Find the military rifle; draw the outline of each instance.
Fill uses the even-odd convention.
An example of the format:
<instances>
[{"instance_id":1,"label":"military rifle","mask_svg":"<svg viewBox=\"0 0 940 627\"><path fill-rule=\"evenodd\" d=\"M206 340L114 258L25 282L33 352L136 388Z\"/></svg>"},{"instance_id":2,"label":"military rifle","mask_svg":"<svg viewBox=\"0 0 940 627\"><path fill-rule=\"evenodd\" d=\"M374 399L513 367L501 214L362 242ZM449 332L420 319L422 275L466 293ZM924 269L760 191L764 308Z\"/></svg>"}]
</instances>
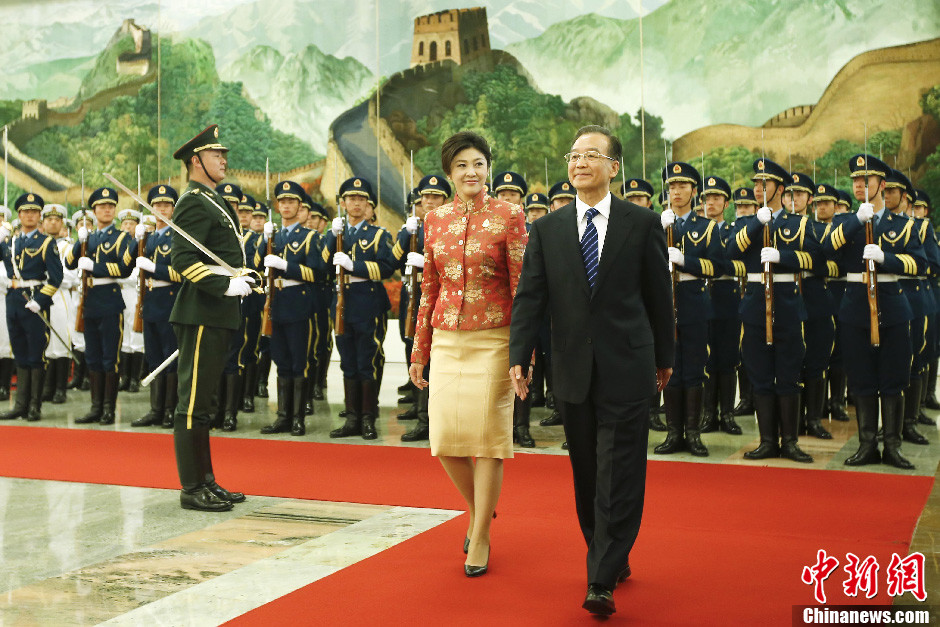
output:
<instances>
[{"instance_id":1,"label":"military rifle","mask_svg":"<svg viewBox=\"0 0 940 627\"><path fill-rule=\"evenodd\" d=\"M276 280L274 267L273 268L267 268L267 293L263 310L262 327L262 334L269 338L273 333L273 328L271 314L271 310L273 298L276 288ZM266 158L265 175L265 181L266 201L268 205L268 222L273 223L272 202L270 191L269 159ZM273 248L274 232L272 231L266 242L266 255L273 255Z\"/></svg>"},{"instance_id":2,"label":"military rifle","mask_svg":"<svg viewBox=\"0 0 940 627\"><path fill-rule=\"evenodd\" d=\"M76 332L83 333L85 328L84 315L85 302L88 292L92 285L93 281L88 271L82 270L81 275L79 304L76 309L76 324L75 328ZM81 170L81 185L80 210L79 214L83 225L87 225L87 216L84 208L85 192L84 169ZM90 235L86 226L86 239L80 243L80 256L83 257L87 256L87 241Z\"/></svg>"},{"instance_id":3,"label":"military rifle","mask_svg":"<svg viewBox=\"0 0 940 627\"><path fill-rule=\"evenodd\" d=\"M870 345L877 348L880 344L879 311L877 289L877 270L874 260L868 259L865 274L865 279L870 317ZM865 142L865 202L869 204L869 185L867 139L867 123L864 124ZM865 227L866 245L874 244L873 223L873 218L866 222Z\"/></svg>"},{"instance_id":4,"label":"military rifle","mask_svg":"<svg viewBox=\"0 0 940 627\"><path fill-rule=\"evenodd\" d=\"M414 267L410 265L406 265L407 291L409 298L406 314L404 334L406 339L413 339L415 333L417 310L415 301L418 289L417 274ZM416 253L418 236L417 229L410 237L410 253ZM414 181L413 150L411 153L411 188L414 189ZM412 204L412 210L411 217L416 217L416 213L415 204Z\"/></svg>"},{"instance_id":5,"label":"military rifle","mask_svg":"<svg viewBox=\"0 0 940 627\"><path fill-rule=\"evenodd\" d=\"M678 319L677 314L678 310L677 303L678 271L670 260L668 263L671 277L672 291L672 300L675 328L674 332L676 337L678 333ZM664 187L663 192L667 202L667 209L671 210L671 201L666 184L668 177L668 166L669 162L666 142L664 138L664 144L665 172L663 178L663 183ZM674 234L674 225L670 225L666 230L667 247L675 247Z\"/></svg>"},{"instance_id":6,"label":"military rifle","mask_svg":"<svg viewBox=\"0 0 940 627\"><path fill-rule=\"evenodd\" d=\"M773 313L774 307L773 296L773 264L767 261L763 266L762 281L764 287L765 301L765 341L766 345L773 345ZM767 208L767 202L766 189L768 182L766 175L766 160L762 129L761 133L762 145L762 150L761 165L765 174L763 181L763 206ZM763 227L763 247L767 248L771 246L770 221Z\"/></svg>"}]
</instances>

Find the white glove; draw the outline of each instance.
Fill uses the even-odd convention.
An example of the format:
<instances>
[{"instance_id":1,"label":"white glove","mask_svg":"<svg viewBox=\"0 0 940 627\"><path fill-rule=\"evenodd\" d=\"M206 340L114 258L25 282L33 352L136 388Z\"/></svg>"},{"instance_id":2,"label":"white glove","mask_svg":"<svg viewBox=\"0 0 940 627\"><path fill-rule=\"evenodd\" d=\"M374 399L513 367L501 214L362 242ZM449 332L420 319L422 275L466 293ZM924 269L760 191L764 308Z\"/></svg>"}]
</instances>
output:
<instances>
[{"instance_id":1,"label":"white glove","mask_svg":"<svg viewBox=\"0 0 940 627\"><path fill-rule=\"evenodd\" d=\"M867 244L863 250L863 260L872 260L879 264L883 264L885 259L885 254L879 245L875 244Z\"/></svg>"},{"instance_id":2,"label":"white glove","mask_svg":"<svg viewBox=\"0 0 940 627\"><path fill-rule=\"evenodd\" d=\"M668 247L667 250L669 262L677 266L684 266L684 255L678 248L674 247Z\"/></svg>"},{"instance_id":3,"label":"white glove","mask_svg":"<svg viewBox=\"0 0 940 627\"><path fill-rule=\"evenodd\" d=\"M34 313L40 313L41 308L38 302L32 299L31 299L25 304L25 308Z\"/></svg>"},{"instance_id":4,"label":"white glove","mask_svg":"<svg viewBox=\"0 0 940 627\"><path fill-rule=\"evenodd\" d=\"M757 217L761 224L768 224L772 220L773 216L772 210L769 207L765 206L760 208L757 212Z\"/></svg>"},{"instance_id":5,"label":"white glove","mask_svg":"<svg viewBox=\"0 0 940 627\"><path fill-rule=\"evenodd\" d=\"M776 248L770 247L765 247L761 249L760 259L762 264L770 262L771 263L779 263L781 258L780 253Z\"/></svg>"},{"instance_id":6,"label":"white glove","mask_svg":"<svg viewBox=\"0 0 940 627\"><path fill-rule=\"evenodd\" d=\"M333 262L335 266L340 266L349 271L353 271L353 262L347 254L343 252L336 252L333 257Z\"/></svg>"},{"instance_id":7,"label":"white glove","mask_svg":"<svg viewBox=\"0 0 940 627\"><path fill-rule=\"evenodd\" d=\"M265 222L263 227L263 231L265 238L269 238L273 233L276 225L272 222Z\"/></svg>"},{"instance_id":8,"label":"white glove","mask_svg":"<svg viewBox=\"0 0 940 627\"><path fill-rule=\"evenodd\" d=\"M406 260L406 264L423 270L424 264L424 258L423 254L415 252L408 252Z\"/></svg>"},{"instance_id":9,"label":"white glove","mask_svg":"<svg viewBox=\"0 0 940 627\"><path fill-rule=\"evenodd\" d=\"M155 270L155 263L151 259L141 256L137 256L135 263L137 268L141 270L152 274Z\"/></svg>"},{"instance_id":10,"label":"white glove","mask_svg":"<svg viewBox=\"0 0 940 627\"><path fill-rule=\"evenodd\" d=\"M279 256L272 254L265 256L263 262L264 266L268 268L273 268L282 271L286 270L288 265L287 261Z\"/></svg>"},{"instance_id":11,"label":"white glove","mask_svg":"<svg viewBox=\"0 0 940 627\"><path fill-rule=\"evenodd\" d=\"M249 295L251 292L254 281L251 277L245 276L231 277L229 285L224 294L226 296L234 296L241 297Z\"/></svg>"},{"instance_id":12,"label":"white glove","mask_svg":"<svg viewBox=\"0 0 940 627\"><path fill-rule=\"evenodd\" d=\"M410 234L414 234L417 232L419 223L418 222L418 218L415 216L411 216L406 220L405 224L405 228Z\"/></svg>"},{"instance_id":13,"label":"white glove","mask_svg":"<svg viewBox=\"0 0 940 627\"><path fill-rule=\"evenodd\" d=\"M344 221L341 217L337 217L333 219L331 226L331 230L335 237L343 233L345 226Z\"/></svg>"},{"instance_id":14,"label":"white glove","mask_svg":"<svg viewBox=\"0 0 940 627\"><path fill-rule=\"evenodd\" d=\"M5 240L10 237L11 231L9 223L4 222L0 227L0 241Z\"/></svg>"},{"instance_id":15,"label":"white glove","mask_svg":"<svg viewBox=\"0 0 940 627\"><path fill-rule=\"evenodd\" d=\"M79 257L77 264L77 269L84 271L93 271L94 267L94 262L91 258L87 257Z\"/></svg>"},{"instance_id":16,"label":"white glove","mask_svg":"<svg viewBox=\"0 0 940 627\"><path fill-rule=\"evenodd\" d=\"M864 224L871 220L874 215L874 206L870 203L861 203L856 213L856 216L861 223Z\"/></svg>"},{"instance_id":17,"label":"white glove","mask_svg":"<svg viewBox=\"0 0 940 627\"><path fill-rule=\"evenodd\" d=\"M137 241L142 240L148 232L145 224L139 224L135 227L134 236Z\"/></svg>"},{"instance_id":18,"label":"white glove","mask_svg":"<svg viewBox=\"0 0 940 627\"><path fill-rule=\"evenodd\" d=\"M87 240L89 232L87 228L83 226L78 229L77 233L79 242L83 243Z\"/></svg>"},{"instance_id":19,"label":"white glove","mask_svg":"<svg viewBox=\"0 0 940 627\"><path fill-rule=\"evenodd\" d=\"M661 217L661 222L663 229L667 229L675 223L676 215L671 209L667 209L662 212Z\"/></svg>"}]
</instances>

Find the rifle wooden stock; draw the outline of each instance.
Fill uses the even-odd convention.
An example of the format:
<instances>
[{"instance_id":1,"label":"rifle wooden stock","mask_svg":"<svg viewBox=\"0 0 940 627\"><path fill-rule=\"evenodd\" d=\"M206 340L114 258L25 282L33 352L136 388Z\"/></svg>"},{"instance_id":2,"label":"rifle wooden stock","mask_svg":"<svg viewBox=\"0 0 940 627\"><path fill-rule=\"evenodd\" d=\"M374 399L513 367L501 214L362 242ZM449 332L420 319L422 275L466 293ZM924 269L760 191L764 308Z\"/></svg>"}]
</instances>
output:
<instances>
[{"instance_id":1,"label":"rifle wooden stock","mask_svg":"<svg viewBox=\"0 0 940 627\"><path fill-rule=\"evenodd\" d=\"M133 326L133 331L139 333L143 331L143 325L142 310L143 302L148 290L145 273L142 269L138 269L138 296L135 310L135 314ZM138 257L145 257L146 243L150 233L146 233L142 239L138 243Z\"/></svg>"},{"instance_id":2,"label":"rifle wooden stock","mask_svg":"<svg viewBox=\"0 0 940 627\"><path fill-rule=\"evenodd\" d=\"M343 335L345 331L344 313L345 307L345 292L346 274L345 269L341 266L337 266L337 282L336 289L337 291L334 330L337 335ZM336 252L343 252L343 233L336 235Z\"/></svg>"},{"instance_id":3,"label":"rifle wooden stock","mask_svg":"<svg viewBox=\"0 0 940 627\"><path fill-rule=\"evenodd\" d=\"M269 337L273 334L273 328L271 314L271 310L273 298L276 288L276 274L275 269L268 267L267 292L263 310L262 325L262 335ZM267 238L266 249L266 254L269 255L273 254L273 246L274 232Z\"/></svg>"},{"instance_id":4,"label":"rifle wooden stock","mask_svg":"<svg viewBox=\"0 0 940 627\"><path fill-rule=\"evenodd\" d=\"M670 269L672 289L672 301L675 326L675 333L677 338L678 326L677 305L678 272L675 267L675 265L670 262ZM666 231L667 243L667 247L674 247L674 226L669 226Z\"/></svg>"},{"instance_id":5,"label":"rifle wooden stock","mask_svg":"<svg viewBox=\"0 0 940 627\"><path fill-rule=\"evenodd\" d=\"M408 278L408 283L407 292L409 296L409 300L406 315L404 334L406 339L413 339L415 333L417 310L416 303L417 285L417 273L414 267L411 267L411 272ZM417 231L410 237L410 252L413 253L417 252Z\"/></svg>"},{"instance_id":6,"label":"rifle wooden stock","mask_svg":"<svg viewBox=\"0 0 940 627\"><path fill-rule=\"evenodd\" d=\"M767 345L773 345L773 270L771 262L764 263L764 269L762 275L762 282L764 286L765 300L765 341ZM770 225L765 224L763 234L763 247L770 247L771 243L770 238Z\"/></svg>"},{"instance_id":7,"label":"rifle wooden stock","mask_svg":"<svg viewBox=\"0 0 940 627\"><path fill-rule=\"evenodd\" d=\"M877 348L880 344L879 315L879 310L877 292L877 272L875 262L868 259L865 274L865 281L866 285L870 316L870 344ZM869 220L865 225L866 244L870 244L874 243L872 220Z\"/></svg>"},{"instance_id":8,"label":"rifle wooden stock","mask_svg":"<svg viewBox=\"0 0 940 627\"><path fill-rule=\"evenodd\" d=\"M81 292L79 302L76 311L76 324L75 328L76 332L83 333L85 328L84 321L84 313L85 301L90 286L89 273L83 269L81 276ZM81 243L80 256L85 257L87 253L87 239Z\"/></svg>"}]
</instances>

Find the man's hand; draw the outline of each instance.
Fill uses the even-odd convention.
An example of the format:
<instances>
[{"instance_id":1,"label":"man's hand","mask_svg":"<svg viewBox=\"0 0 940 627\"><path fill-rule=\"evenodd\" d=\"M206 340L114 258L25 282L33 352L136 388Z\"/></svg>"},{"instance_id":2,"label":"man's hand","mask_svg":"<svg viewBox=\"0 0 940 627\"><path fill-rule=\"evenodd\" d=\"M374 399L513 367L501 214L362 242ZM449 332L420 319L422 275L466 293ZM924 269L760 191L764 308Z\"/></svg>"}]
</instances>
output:
<instances>
[{"instance_id":1,"label":"man's hand","mask_svg":"<svg viewBox=\"0 0 940 627\"><path fill-rule=\"evenodd\" d=\"M146 257L140 256L136 258L135 264L137 268L145 272L152 274L155 270L155 263L150 259Z\"/></svg>"},{"instance_id":2,"label":"man's hand","mask_svg":"<svg viewBox=\"0 0 940 627\"><path fill-rule=\"evenodd\" d=\"M25 308L34 313L39 314L41 309L40 304L31 298L24 306Z\"/></svg>"},{"instance_id":3,"label":"man's hand","mask_svg":"<svg viewBox=\"0 0 940 627\"><path fill-rule=\"evenodd\" d=\"M423 270L424 264L424 255L420 253L414 252L408 252L406 260L406 264Z\"/></svg>"},{"instance_id":4,"label":"man's hand","mask_svg":"<svg viewBox=\"0 0 940 627\"><path fill-rule=\"evenodd\" d=\"M656 375L657 385L657 389L660 393L662 391L668 382L671 377L673 370L672 368L657 368Z\"/></svg>"},{"instance_id":5,"label":"man's hand","mask_svg":"<svg viewBox=\"0 0 940 627\"><path fill-rule=\"evenodd\" d=\"M874 208L873 204L869 203L861 203L858 208L856 212L856 216L859 221L864 225L873 218L874 214Z\"/></svg>"},{"instance_id":6,"label":"man's hand","mask_svg":"<svg viewBox=\"0 0 940 627\"><path fill-rule=\"evenodd\" d=\"M410 216L405 223L405 229L412 235L416 233L419 225L417 216Z\"/></svg>"},{"instance_id":7,"label":"man's hand","mask_svg":"<svg viewBox=\"0 0 940 627\"><path fill-rule=\"evenodd\" d=\"M267 268L273 268L277 270L284 271L287 269L288 263L286 260L277 255L272 254L264 256L263 265Z\"/></svg>"},{"instance_id":8,"label":"man's hand","mask_svg":"<svg viewBox=\"0 0 940 627\"><path fill-rule=\"evenodd\" d=\"M527 375L523 370L523 366L517 365L510 368L510 377L513 388L516 394L521 400L525 400L528 393L528 387L532 377L532 368L530 367Z\"/></svg>"},{"instance_id":9,"label":"man's hand","mask_svg":"<svg viewBox=\"0 0 940 627\"><path fill-rule=\"evenodd\" d=\"M10 224L4 221L0 226L0 241L4 241L10 237L12 228Z\"/></svg>"},{"instance_id":10,"label":"man's hand","mask_svg":"<svg viewBox=\"0 0 940 627\"><path fill-rule=\"evenodd\" d=\"M661 224L664 230L670 227L674 224L676 218L676 214L670 209L665 209L661 215Z\"/></svg>"},{"instance_id":11,"label":"man's hand","mask_svg":"<svg viewBox=\"0 0 940 627\"><path fill-rule=\"evenodd\" d=\"M147 226L144 224L138 224L135 228L134 234L135 240L139 241L143 239L147 233Z\"/></svg>"},{"instance_id":12,"label":"man's hand","mask_svg":"<svg viewBox=\"0 0 940 627\"><path fill-rule=\"evenodd\" d=\"M423 390L428 386L428 381L423 378L423 374L425 366L426 365L414 362L409 366L409 376L412 382L418 389Z\"/></svg>"},{"instance_id":13,"label":"man's hand","mask_svg":"<svg viewBox=\"0 0 940 627\"><path fill-rule=\"evenodd\" d=\"M77 264L77 269L84 271L93 271L94 267L94 262L91 258L87 257L79 257Z\"/></svg>"},{"instance_id":14,"label":"man's hand","mask_svg":"<svg viewBox=\"0 0 940 627\"><path fill-rule=\"evenodd\" d=\"M333 219L331 226L331 230L334 236L338 236L343 233L345 226L343 218L337 217Z\"/></svg>"},{"instance_id":15,"label":"man's hand","mask_svg":"<svg viewBox=\"0 0 940 627\"><path fill-rule=\"evenodd\" d=\"M762 264L770 262L775 264L780 262L780 252L776 248L770 247L765 247L761 249L760 260Z\"/></svg>"},{"instance_id":16,"label":"man's hand","mask_svg":"<svg viewBox=\"0 0 940 627\"><path fill-rule=\"evenodd\" d=\"M684 255L678 248L674 247L667 247L668 261L675 265L680 267L684 266Z\"/></svg>"},{"instance_id":17,"label":"man's hand","mask_svg":"<svg viewBox=\"0 0 940 627\"><path fill-rule=\"evenodd\" d=\"M867 244L863 250L863 259L867 261L872 260L879 264L883 264L885 259L885 254L878 244Z\"/></svg>"},{"instance_id":18,"label":"man's hand","mask_svg":"<svg viewBox=\"0 0 940 627\"><path fill-rule=\"evenodd\" d=\"M83 226L78 228L77 233L78 239L80 243L86 242L89 232L87 228Z\"/></svg>"},{"instance_id":19,"label":"man's hand","mask_svg":"<svg viewBox=\"0 0 940 627\"><path fill-rule=\"evenodd\" d=\"M248 276L239 276L230 278L229 285L224 294L225 296L242 297L249 295L252 290L252 286L254 283L254 279Z\"/></svg>"},{"instance_id":20,"label":"man's hand","mask_svg":"<svg viewBox=\"0 0 940 627\"><path fill-rule=\"evenodd\" d=\"M757 217L760 223L765 225L769 223L773 217L772 210L766 206L762 206L757 212Z\"/></svg>"},{"instance_id":21,"label":"man's hand","mask_svg":"<svg viewBox=\"0 0 940 627\"><path fill-rule=\"evenodd\" d=\"M347 254L343 252L336 252L333 257L333 262L334 266L340 266L346 270L351 272L353 269L353 262Z\"/></svg>"}]
</instances>

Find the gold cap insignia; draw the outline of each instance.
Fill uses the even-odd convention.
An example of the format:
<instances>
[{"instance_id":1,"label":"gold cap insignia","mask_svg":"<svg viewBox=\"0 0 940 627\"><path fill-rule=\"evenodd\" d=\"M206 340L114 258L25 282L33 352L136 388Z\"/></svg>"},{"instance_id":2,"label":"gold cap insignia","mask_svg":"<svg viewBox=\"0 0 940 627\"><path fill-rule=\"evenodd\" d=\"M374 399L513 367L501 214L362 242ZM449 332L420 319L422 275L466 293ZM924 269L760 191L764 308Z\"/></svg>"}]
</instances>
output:
<instances>
[{"instance_id":1,"label":"gold cap insignia","mask_svg":"<svg viewBox=\"0 0 940 627\"><path fill-rule=\"evenodd\" d=\"M564 183L562 186L563 191L564 190L568 190L569 189L569 185L568 183Z\"/></svg>"},{"instance_id":2,"label":"gold cap insignia","mask_svg":"<svg viewBox=\"0 0 940 627\"><path fill-rule=\"evenodd\" d=\"M104 189L102 193L102 196L105 197L109 197L109 191L108 189Z\"/></svg>"},{"instance_id":3,"label":"gold cap insignia","mask_svg":"<svg viewBox=\"0 0 940 627\"><path fill-rule=\"evenodd\" d=\"M746 191L743 189L742 189L739 194L739 196L744 197L746 197Z\"/></svg>"},{"instance_id":4,"label":"gold cap insignia","mask_svg":"<svg viewBox=\"0 0 940 627\"><path fill-rule=\"evenodd\" d=\"M859 156L856 161L856 166L858 167L862 167L865 165L865 161L863 157Z\"/></svg>"},{"instance_id":5,"label":"gold cap insignia","mask_svg":"<svg viewBox=\"0 0 940 627\"><path fill-rule=\"evenodd\" d=\"M765 168L764 162L763 160L759 160L757 166L758 170L764 170Z\"/></svg>"},{"instance_id":6,"label":"gold cap insignia","mask_svg":"<svg viewBox=\"0 0 940 627\"><path fill-rule=\"evenodd\" d=\"M231 185L226 185L224 189L225 193L229 193L233 190L232 189Z\"/></svg>"},{"instance_id":7,"label":"gold cap insignia","mask_svg":"<svg viewBox=\"0 0 940 627\"><path fill-rule=\"evenodd\" d=\"M438 181L436 177L432 176L429 180L429 184L432 185L437 185L438 183Z\"/></svg>"},{"instance_id":8,"label":"gold cap insignia","mask_svg":"<svg viewBox=\"0 0 940 627\"><path fill-rule=\"evenodd\" d=\"M166 193L166 190L164 186L160 186L158 190L158 193L162 194Z\"/></svg>"},{"instance_id":9,"label":"gold cap insignia","mask_svg":"<svg viewBox=\"0 0 940 627\"><path fill-rule=\"evenodd\" d=\"M714 178L709 178L707 183L709 186L713 186L716 185L716 182Z\"/></svg>"},{"instance_id":10,"label":"gold cap insignia","mask_svg":"<svg viewBox=\"0 0 940 627\"><path fill-rule=\"evenodd\" d=\"M283 190L287 190L289 189L289 185L286 181L285 183L283 183L282 188Z\"/></svg>"},{"instance_id":11,"label":"gold cap insignia","mask_svg":"<svg viewBox=\"0 0 940 627\"><path fill-rule=\"evenodd\" d=\"M795 183L799 182L799 178L797 174L793 174L792 177L792 181Z\"/></svg>"},{"instance_id":12,"label":"gold cap insignia","mask_svg":"<svg viewBox=\"0 0 940 627\"><path fill-rule=\"evenodd\" d=\"M630 188L634 188L634 189L638 187L637 181L633 180L630 183Z\"/></svg>"},{"instance_id":13,"label":"gold cap insignia","mask_svg":"<svg viewBox=\"0 0 940 627\"><path fill-rule=\"evenodd\" d=\"M356 188L360 188L362 187L362 183L360 179L354 179L353 186Z\"/></svg>"},{"instance_id":14,"label":"gold cap insignia","mask_svg":"<svg viewBox=\"0 0 940 627\"><path fill-rule=\"evenodd\" d=\"M824 185L820 185L818 188L818 192L820 193L824 193L825 190Z\"/></svg>"},{"instance_id":15,"label":"gold cap insignia","mask_svg":"<svg viewBox=\"0 0 940 627\"><path fill-rule=\"evenodd\" d=\"M512 177L511 174L508 173L504 175L504 182L510 182L512 181Z\"/></svg>"},{"instance_id":16,"label":"gold cap insignia","mask_svg":"<svg viewBox=\"0 0 940 627\"><path fill-rule=\"evenodd\" d=\"M215 127L213 133L214 133L214 137L217 138L219 137L219 131L218 127Z\"/></svg>"},{"instance_id":17,"label":"gold cap insignia","mask_svg":"<svg viewBox=\"0 0 940 627\"><path fill-rule=\"evenodd\" d=\"M675 164L673 167L673 173L677 174L681 173L681 167L679 164Z\"/></svg>"},{"instance_id":18,"label":"gold cap insignia","mask_svg":"<svg viewBox=\"0 0 940 627\"><path fill-rule=\"evenodd\" d=\"M34 200L34 196L31 194L30 193L27 197L27 201L29 202L33 202Z\"/></svg>"}]
</instances>

